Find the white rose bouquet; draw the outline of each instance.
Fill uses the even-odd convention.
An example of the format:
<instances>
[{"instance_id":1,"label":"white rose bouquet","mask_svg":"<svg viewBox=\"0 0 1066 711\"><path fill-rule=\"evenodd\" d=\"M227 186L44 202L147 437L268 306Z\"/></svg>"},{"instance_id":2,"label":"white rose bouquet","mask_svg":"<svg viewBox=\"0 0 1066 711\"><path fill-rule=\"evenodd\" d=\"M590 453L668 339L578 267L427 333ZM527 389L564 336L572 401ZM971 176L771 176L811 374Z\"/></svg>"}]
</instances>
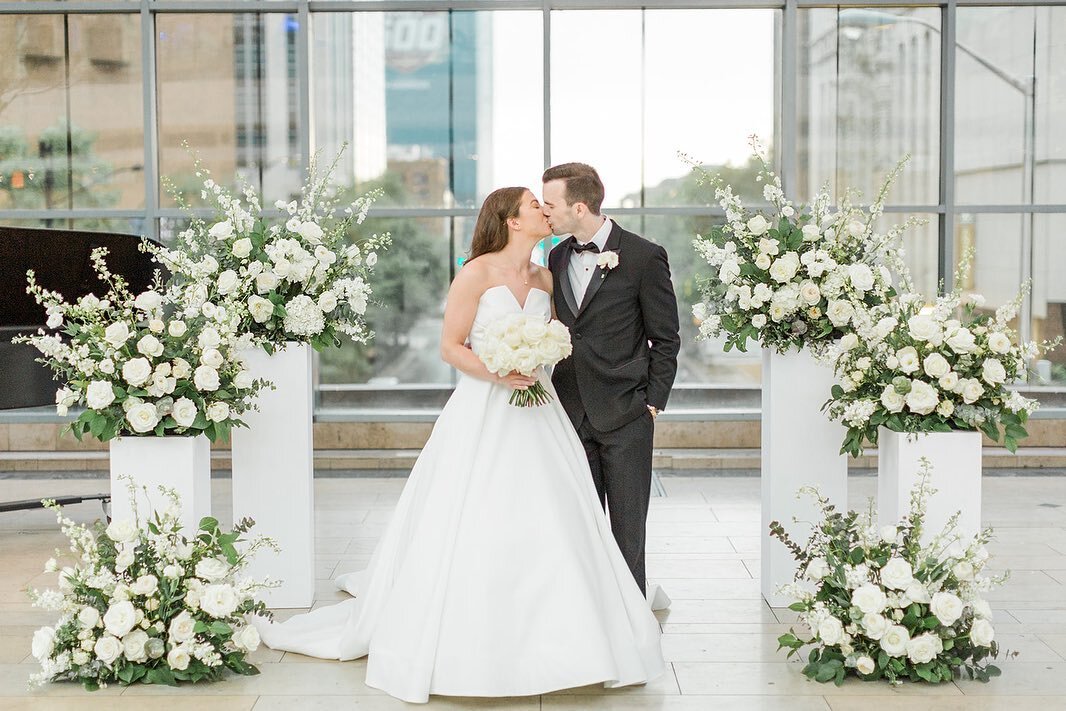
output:
<instances>
[{"instance_id":1,"label":"white rose bouquet","mask_svg":"<svg viewBox=\"0 0 1066 711\"><path fill-rule=\"evenodd\" d=\"M29 342L44 354L38 361L47 365L67 383L56 394L57 413L64 416L71 406L85 406L85 410L70 426L78 439L87 434L106 442L119 435L192 436L204 434L211 440L227 438L232 427L244 425L238 417L247 410L264 381L254 381L232 348L234 323L225 309L207 303L195 317L175 318L172 291L164 288L157 277L155 287L134 297L121 277L110 273L105 262L106 248L93 250L92 260L97 276L108 287L102 298L90 294L73 303L37 284L33 271L28 272L28 293L47 308L49 328L58 329L56 335L40 330L37 335L18 337L15 342Z\"/></svg>"},{"instance_id":2,"label":"white rose bouquet","mask_svg":"<svg viewBox=\"0 0 1066 711\"><path fill-rule=\"evenodd\" d=\"M932 306L925 306L923 297L910 291L909 280L903 273L905 293L886 304L857 311L852 321L852 332L845 335L831 352L838 381L826 406L827 415L848 427L841 451L860 456L864 442L877 443L878 426L906 433L978 430L1015 452L1018 440L1028 436L1024 425L1038 403L1008 388L1008 384L1026 378L1028 361L1039 353L1055 347L1059 341L1019 345L1009 322L1016 317L1023 293L991 314L977 312L984 299L978 295L963 296L960 289L938 298ZM956 284L961 284L973 254L965 256L956 275Z\"/></svg>"},{"instance_id":3,"label":"white rose bouquet","mask_svg":"<svg viewBox=\"0 0 1066 711\"><path fill-rule=\"evenodd\" d=\"M226 669L249 676L259 671L244 658L260 645L257 630L245 622L245 614L270 615L263 602L255 599L257 592L277 583L240 578L240 572L257 550L278 547L270 538L258 536L244 546L242 537L255 525L251 519L241 520L230 533L223 532L214 518L204 518L192 539L180 532L180 499L175 491L159 487L170 503L162 514L157 511L148 527L141 527L136 520L114 520L108 525L98 521L91 530L65 517L53 500L43 502L54 511L76 559L67 567L50 558L44 572L59 572L58 590L31 591L35 607L60 613L56 624L35 631L31 650L42 670L29 678L32 686L60 680L80 682L90 691L115 683L126 685L137 683L164 684L219 680Z\"/></svg>"},{"instance_id":4,"label":"white rose bouquet","mask_svg":"<svg viewBox=\"0 0 1066 711\"><path fill-rule=\"evenodd\" d=\"M824 186L811 205L797 209L781 190L781 182L763 158L763 149L754 136L751 144L763 166L757 180L764 183L763 194L774 210L769 216L749 211L722 178L701 172L701 180L714 186L716 199L726 212L725 224L713 228L708 236L696 235L694 250L714 268L711 277L701 279L702 301L695 304L692 313L700 324L700 339L725 334L725 350L738 349L745 352L749 338L782 353L807 346L819 353L845 332L857 308L881 303L893 294L890 266L900 259L899 234L916 221L911 220L883 234L875 232L874 223L882 213L887 191L902 169L903 161L888 175L874 204L865 210L853 204L851 192L846 193L837 211L830 211L831 196Z\"/></svg>"},{"instance_id":5,"label":"white rose bouquet","mask_svg":"<svg viewBox=\"0 0 1066 711\"><path fill-rule=\"evenodd\" d=\"M788 648L788 658L807 645L813 646L803 673L814 681L842 683L849 674L865 680L947 682L964 673L985 682L1001 672L988 662L1000 654L992 623L992 611L981 595L1004 582L1008 576L988 577L980 574L988 559L986 544L991 540L992 530L988 528L964 546L956 533L957 514L925 547L921 543L927 499L935 491L929 487L929 464L925 461L919 483L912 492L910 510L902 522L874 525L873 502L866 513L840 513L812 487L800 491L815 496L824 516L816 524L805 548L793 542L778 521L770 524L771 535L785 543L799 564L798 582L784 588L798 600L789 607L798 613L807 630L790 632L779 637L779 648Z\"/></svg>"},{"instance_id":6,"label":"white rose bouquet","mask_svg":"<svg viewBox=\"0 0 1066 711\"><path fill-rule=\"evenodd\" d=\"M569 330L558 320L546 321L541 317L516 313L511 314L488 325L480 336L478 347L475 352L491 373L502 375L515 372L532 377L538 368L554 365L573 353ZM509 400L510 404L521 407L540 406L551 400L551 396L539 380L526 390L514 390Z\"/></svg>"},{"instance_id":7,"label":"white rose bouquet","mask_svg":"<svg viewBox=\"0 0 1066 711\"><path fill-rule=\"evenodd\" d=\"M336 161L320 176L314 163L299 200L274 204L284 217L280 222L263 213L258 195L250 186L244 189L244 203L217 184L197 159L196 175L204 179L201 195L218 209L218 217L209 223L194 217L190 226L179 234L177 247L168 249L145 243L144 248L149 251L178 278L183 287L183 312L195 316L206 302L222 306L238 317L238 333L251 334L253 343L271 352L288 341L308 342L317 350L341 344L338 334L342 333L363 344L373 336L364 319L371 292L369 280L380 251L388 248L390 235L373 235L359 244L351 242L349 232L363 222L378 192L362 196L338 215L338 200L330 185ZM187 206L175 191L179 205Z\"/></svg>"}]
</instances>

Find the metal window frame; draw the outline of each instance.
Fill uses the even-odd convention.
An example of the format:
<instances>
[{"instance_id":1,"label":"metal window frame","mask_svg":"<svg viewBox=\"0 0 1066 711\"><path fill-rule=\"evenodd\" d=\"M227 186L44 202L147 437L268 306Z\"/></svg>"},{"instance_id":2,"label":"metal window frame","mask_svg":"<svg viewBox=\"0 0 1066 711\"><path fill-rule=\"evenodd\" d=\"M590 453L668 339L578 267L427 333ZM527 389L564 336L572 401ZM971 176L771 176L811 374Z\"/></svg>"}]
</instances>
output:
<instances>
[{"instance_id":1,"label":"metal window frame","mask_svg":"<svg viewBox=\"0 0 1066 711\"><path fill-rule=\"evenodd\" d=\"M146 233L157 237L160 220L185 216L181 210L160 206L159 193L158 83L156 73L156 17L161 14L190 13L288 14L297 16L297 81L300 163L304 169L310 164L312 148L311 13L424 11L431 12L492 11L540 11L542 18L543 79L543 166L551 165L551 69L552 11L563 10L773 9L781 11L780 36L775 39L776 62L775 97L777 104L775 158L786 192L797 189L799 136L798 96L799 92L798 20L800 11L814 8L883 7L929 7L941 10L939 169L938 204L888 205L885 212L934 214L938 221L938 273L946 288L950 290L956 261L954 236L958 214L1066 214L1066 204L957 204L955 188L955 102L957 9L983 7L1066 6L1066 0L1028 0L1016 3L1005 0L941 0L926 2L897 0L670 0L660 3L647 0L130 0L19 2L0 0L0 15L138 14L141 29L144 209L0 210L0 220L72 219L91 218L144 219ZM471 217L478 212L472 208L375 208L371 217ZM641 216L652 215L685 215L721 217L724 212L715 206L615 208L611 214ZM1031 322L1024 321L1020 329L1023 340L1031 333ZM1031 313L1031 300L1027 296L1023 313ZM1033 250L1031 238L1027 245L1030 264Z\"/></svg>"}]
</instances>

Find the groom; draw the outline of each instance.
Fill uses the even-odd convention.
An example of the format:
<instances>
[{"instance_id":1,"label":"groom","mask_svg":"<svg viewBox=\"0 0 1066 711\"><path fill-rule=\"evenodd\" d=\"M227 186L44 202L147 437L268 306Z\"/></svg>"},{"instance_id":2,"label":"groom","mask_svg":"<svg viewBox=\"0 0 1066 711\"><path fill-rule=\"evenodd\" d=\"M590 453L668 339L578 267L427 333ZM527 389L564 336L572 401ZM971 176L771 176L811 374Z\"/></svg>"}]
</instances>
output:
<instances>
[{"instance_id":1,"label":"groom","mask_svg":"<svg viewBox=\"0 0 1066 711\"><path fill-rule=\"evenodd\" d=\"M628 231L599 212L605 191L596 169L577 162L551 167L543 173L543 209L556 235L570 235L551 251L548 262L554 281L555 314L572 332L573 356L556 365L552 379L560 399L585 448L598 496L609 512L613 534L641 590L646 593L644 547L651 483L654 421L667 402L676 371L680 343L678 313L665 249Z\"/></svg>"}]
</instances>

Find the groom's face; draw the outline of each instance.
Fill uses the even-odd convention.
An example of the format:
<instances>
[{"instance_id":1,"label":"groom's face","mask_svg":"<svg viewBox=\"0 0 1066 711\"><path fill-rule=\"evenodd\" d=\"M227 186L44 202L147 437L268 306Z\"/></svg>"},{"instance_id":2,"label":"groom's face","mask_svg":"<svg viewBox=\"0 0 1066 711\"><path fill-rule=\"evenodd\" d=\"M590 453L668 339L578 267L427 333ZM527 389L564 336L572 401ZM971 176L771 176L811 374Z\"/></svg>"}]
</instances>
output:
<instances>
[{"instance_id":1,"label":"groom's face","mask_svg":"<svg viewBox=\"0 0 1066 711\"><path fill-rule=\"evenodd\" d=\"M558 236L570 234L575 230L577 218L573 206L567 205L565 180L553 180L544 183L542 208L551 225L553 234Z\"/></svg>"}]
</instances>

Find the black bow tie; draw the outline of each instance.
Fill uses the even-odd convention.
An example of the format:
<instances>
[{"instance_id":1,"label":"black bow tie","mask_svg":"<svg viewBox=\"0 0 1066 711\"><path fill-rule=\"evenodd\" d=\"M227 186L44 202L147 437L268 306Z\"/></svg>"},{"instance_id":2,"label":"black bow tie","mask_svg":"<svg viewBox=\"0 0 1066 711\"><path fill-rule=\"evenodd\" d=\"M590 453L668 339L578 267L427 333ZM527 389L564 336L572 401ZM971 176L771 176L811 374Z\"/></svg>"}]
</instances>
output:
<instances>
[{"instance_id":1,"label":"black bow tie","mask_svg":"<svg viewBox=\"0 0 1066 711\"><path fill-rule=\"evenodd\" d=\"M599 248L594 241L590 241L584 244L579 243L576 239L570 244L570 248L574 253L579 253L587 251L592 251L598 253L600 252Z\"/></svg>"}]
</instances>

